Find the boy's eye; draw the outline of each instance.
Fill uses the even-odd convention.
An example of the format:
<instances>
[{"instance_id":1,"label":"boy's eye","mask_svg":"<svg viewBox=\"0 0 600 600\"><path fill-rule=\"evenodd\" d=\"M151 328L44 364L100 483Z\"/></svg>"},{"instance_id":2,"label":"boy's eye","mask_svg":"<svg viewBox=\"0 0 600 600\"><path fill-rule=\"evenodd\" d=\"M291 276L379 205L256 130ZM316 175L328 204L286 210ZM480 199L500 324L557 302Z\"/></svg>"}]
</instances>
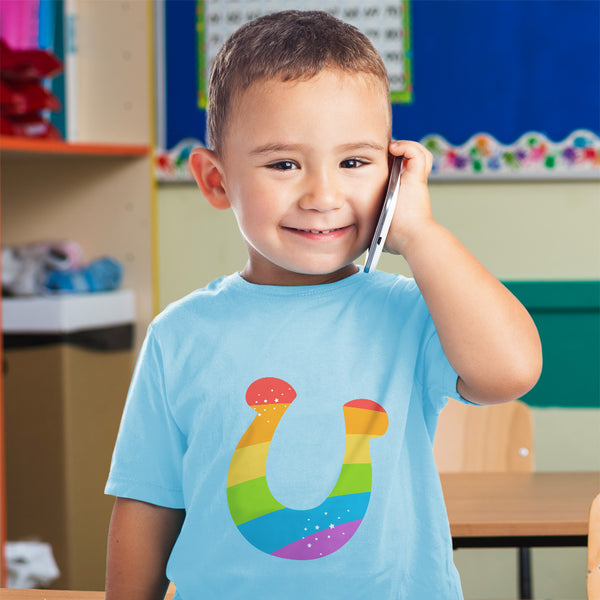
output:
<instances>
[{"instance_id":1,"label":"boy's eye","mask_svg":"<svg viewBox=\"0 0 600 600\"><path fill-rule=\"evenodd\" d=\"M348 169L352 169L357 168L365 164L367 164L363 160L355 158L352 158L344 160L340 163L340 167L343 168Z\"/></svg>"},{"instance_id":2,"label":"boy's eye","mask_svg":"<svg viewBox=\"0 0 600 600\"><path fill-rule=\"evenodd\" d=\"M283 170L283 171L297 168L297 165L292 161L286 160L282 160L284 161L279 161L275 163L268 165L268 169L269 168L277 170Z\"/></svg>"}]
</instances>

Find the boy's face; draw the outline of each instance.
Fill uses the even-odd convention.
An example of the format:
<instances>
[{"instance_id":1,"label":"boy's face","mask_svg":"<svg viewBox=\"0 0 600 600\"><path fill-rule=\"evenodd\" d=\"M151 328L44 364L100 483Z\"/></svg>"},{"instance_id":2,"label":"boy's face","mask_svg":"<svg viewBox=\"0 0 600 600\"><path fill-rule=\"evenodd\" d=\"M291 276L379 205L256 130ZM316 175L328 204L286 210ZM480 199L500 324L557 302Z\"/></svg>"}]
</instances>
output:
<instances>
[{"instance_id":1,"label":"boy's face","mask_svg":"<svg viewBox=\"0 0 600 600\"><path fill-rule=\"evenodd\" d=\"M223 188L236 217L249 251L249 261L241 275L253 283L277 285L310 285L338 280L355 272L353 263L368 246L377 221L388 173L388 149L391 128L387 95L381 85L368 77L324 70L310 80L287 82L271 80L256 83L240 95L232 106L220 163Z\"/></svg>"}]
</instances>

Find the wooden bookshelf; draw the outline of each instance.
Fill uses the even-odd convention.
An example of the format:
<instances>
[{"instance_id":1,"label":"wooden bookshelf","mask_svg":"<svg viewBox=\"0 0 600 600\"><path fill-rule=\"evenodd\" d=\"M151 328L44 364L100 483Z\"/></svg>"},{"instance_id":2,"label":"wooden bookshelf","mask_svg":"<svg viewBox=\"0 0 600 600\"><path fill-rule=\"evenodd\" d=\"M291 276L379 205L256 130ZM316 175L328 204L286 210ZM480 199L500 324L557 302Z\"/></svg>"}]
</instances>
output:
<instances>
[{"instance_id":1,"label":"wooden bookshelf","mask_svg":"<svg viewBox=\"0 0 600 600\"><path fill-rule=\"evenodd\" d=\"M86 263L102 256L112 256L124 266L123 288L135 290L136 312L134 354L139 349L147 326L155 312L155 187L152 163L152 2L148 0L109 2L105 0L76 0L78 50L81 62L77 83L77 138L73 141L0 137L0 193L2 246L7 246L39 241L74 240L82 246ZM98 577L83 580L90 571L84 557L90 549L76 546L71 563L63 567L69 578L59 580L59 585L87 589L102 589L104 565L93 565ZM5 393L0 406L0 543L10 528L10 515L6 515L6 503L1 491L4 484L4 430L2 418L9 401ZM123 402L124 398L108 398L107 402ZM79 528L78 521L69 524L68 528ZM5 456L15 449L6 446ZM96 494L103 494L99 485ZM12 506L19 506L13 497Z\"/></svg>"}]
</instances>

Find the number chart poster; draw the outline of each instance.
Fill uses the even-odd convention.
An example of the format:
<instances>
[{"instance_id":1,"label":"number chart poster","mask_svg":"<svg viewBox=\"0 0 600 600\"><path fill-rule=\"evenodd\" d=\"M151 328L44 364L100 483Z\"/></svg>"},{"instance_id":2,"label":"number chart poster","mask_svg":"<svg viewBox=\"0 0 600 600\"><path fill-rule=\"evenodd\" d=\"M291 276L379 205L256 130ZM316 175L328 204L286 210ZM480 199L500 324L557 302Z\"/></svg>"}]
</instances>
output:
<instances>
[{"instance_id":1,"label":"number chart poster","mask_svg":"<svg viewBox=\"0 0 600 600\"><path fill-rule=\"evenodd\" d=\"M384 58L392 84L393 138L420 140L434 155L433 179L552 178L600 178L600 0L329 0L297 2L282 0L155 0L157 15L157 124L158 138L157 169L160 180L188 179L187 158L192 147L205 143L207 74L218 48L227 36L244 22L255 16L288 8L325 10L355 25L368 36Z\"/></svg>"},{"instance_id":2,"label":"number chart poster","mask_svg":"<svg viewBox=\"0 0 600 600\"><path fill-rule=\"evenodd\" d=\"M355 26L367 35L385 62L390 80L391 103L411 102L410 69L409 0L361 4L354 0L303 0L302 10L322 10ZM217 52L226 39L242 24L278 9L293 8L293 4L284 1L274 4L273 0L250 0L245 2L233 1L206 0L198 2L197 17L198 45L198 65L199 104L201 108L206 108L207 80Z\"/></svg>"}]
</instances>

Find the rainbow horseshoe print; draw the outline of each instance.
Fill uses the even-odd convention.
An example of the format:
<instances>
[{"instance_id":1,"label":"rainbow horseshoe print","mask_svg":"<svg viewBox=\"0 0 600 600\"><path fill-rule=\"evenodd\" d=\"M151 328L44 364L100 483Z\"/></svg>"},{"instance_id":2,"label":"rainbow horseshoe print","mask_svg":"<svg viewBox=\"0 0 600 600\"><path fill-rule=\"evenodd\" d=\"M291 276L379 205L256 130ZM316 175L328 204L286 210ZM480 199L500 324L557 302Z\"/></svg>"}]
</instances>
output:
<instances>
[{"instance_id":1,"label":"rainbow horseshoe print","mask_svg":"<svg viewBox=\"0 0 600 600\"><path fill-rule=\"evenodd\" d=\"M262 378L251 384L246 392L246 401L257 413L235 449L229 468L227 483L227 496L230 513L240 532L254 546L265 553L286 559L307 560L322 558L338 550L347 543L357 530L366 512L371 493L372 471L369 447L369 439L383 435L387 431L388 419L385 409L375 402L363 399L347 402L343 407L346 431L346 446L342 468L337 482L327 499L317 507L306 510L290 509L278 502L270 492L266 476L267 457L271 440L282 417L297 395L295 391L286 381L275 378Z\"/></svg>"}]
</instances>

